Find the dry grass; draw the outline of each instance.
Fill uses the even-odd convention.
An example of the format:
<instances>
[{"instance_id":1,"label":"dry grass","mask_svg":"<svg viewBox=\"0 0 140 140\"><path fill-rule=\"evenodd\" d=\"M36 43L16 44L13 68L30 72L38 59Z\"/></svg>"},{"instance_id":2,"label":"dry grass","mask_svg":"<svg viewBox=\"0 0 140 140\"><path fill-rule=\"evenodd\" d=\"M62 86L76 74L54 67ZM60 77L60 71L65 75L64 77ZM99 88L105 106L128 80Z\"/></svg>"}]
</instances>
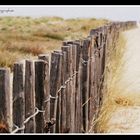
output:
<instances>
[{"instance_id":1,"label":"dry grass","mask_svg":"<svg viewBox=\"0 0 140 140\"><path fill-rule=\"evenodd\" d=\"M108 129L108 125L107 127L108 121L109 121L112 114L113 114L117 107L122 106L129 106L134 104L132 99L130 97L126 96L125 92L121 87L116 84L118 84L121 77L122 71L122 67L123 65L122 60L125 48L125 42L126 42L123 36L124 35L120 35L119 40L117 43L116 47L112 50L111 45L109 49L110 55L107 61L106 69L105 74L106 75L105 80L105 84L104 82L106 89L103 90L105 90L105 94L103 104L98 118L93 123L96 127L96 131L99 133L103 133L107 131Z\"/></svg>"},{"instance_id":2,"label":"dry grass","mask_svg":"<svg viewBox=\"0 0 140 140\"><path fill-rule=\"evenodd\" d=\"M122 87L124 86L120 84L121 78L124 72L125 72L124 69L123 69L126 62L122 61L124 60L123 57L125 53L124 50L125 52L126 41L123 35L122 33L117 44L116 48L113 50L112 50L110 45L109 52L110 50L110 55L107 61L106 69L105 74L106 75L105 79L105 83L104 83L106 88L104 89L105 93L104 100L99 116L93 123L94 126L96 126L96 129L98 133L104 133L109 132L109 131L111 128L111 126L109 126L109 122L113 115L114 115L115 111L123 108L124 110L136 106L140 106L140 94L138 93L133 93L129 92L128 87ZM127 120L127 124L130 124L131 120L135 118L130 118L128 119Z\"/></svg>"},{"instance_id":3,"label":"dry grass","mask_svg":"<svg viewBox=\"0 0 140 140\"><path fill-rule=\"evenodd\" d=\"M63 40L79 39L87 36L90 30L90 29L98 27L108 23L108 21L103 19L68 19L66 20L60 17L43 17L39 18L21 17L0 17L0 66L12 67L13 63L18 59L23 58L21 57L27 58L31 56L33 57L41 53L50 53L52 50L60 48Z\"/></svg>"}]
</instances>

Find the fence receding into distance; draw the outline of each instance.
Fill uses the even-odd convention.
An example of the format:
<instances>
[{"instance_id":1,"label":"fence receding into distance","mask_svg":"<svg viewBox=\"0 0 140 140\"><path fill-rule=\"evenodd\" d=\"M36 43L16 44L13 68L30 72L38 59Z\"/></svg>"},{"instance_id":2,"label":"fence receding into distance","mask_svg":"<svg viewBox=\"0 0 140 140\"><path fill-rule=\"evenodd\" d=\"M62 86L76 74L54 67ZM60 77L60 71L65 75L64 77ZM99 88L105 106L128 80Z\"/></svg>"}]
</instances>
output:
<instances>
[{"instance_id":1,"label":"fence receding into distance","mask_svg":"<svg viewBox=\"0 0 140 140\"><path fill-rule=\"evenodd\" d=\"M100 107L102 103L103 91L104 74L106 59L108 56L108 46L115 46L117 40L120 32L128 29L136 27L136 22L132 21L127 22L114 22L104 26L96 29L92 29L89 36L82 40L68 41L64 41L61 50L56 50L51 54L51 58L48 54L42 54L38 56L38 60L26 60L14 63L13 70L12 75L9 68L0 68L0 120L4 121L9 127L10 133L83 133L88 132L92 125L92 122L97 118Z\"/></svg>"}]
</instances>

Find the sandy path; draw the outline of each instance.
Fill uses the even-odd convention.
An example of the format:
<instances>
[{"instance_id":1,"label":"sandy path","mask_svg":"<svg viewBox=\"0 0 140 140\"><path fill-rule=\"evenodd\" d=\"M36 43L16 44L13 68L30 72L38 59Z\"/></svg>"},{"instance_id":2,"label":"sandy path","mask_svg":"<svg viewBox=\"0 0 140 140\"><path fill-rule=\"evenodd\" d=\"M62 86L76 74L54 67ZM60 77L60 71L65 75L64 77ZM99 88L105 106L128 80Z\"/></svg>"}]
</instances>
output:
<instances>
[{"instance_id":1,"label":"sandy path","mask_svg":"<svg viewBox=\"0 0 140 140\"><path fill-rule=\"evenodd\" d=\"M126 49L123 60L125 62L123 68L123 75L120 82L121 82L122 85L126 88L127 88L127 90L134 92L139 92L140 95L140 28L137 28L133 30L130 30L124 33L124 35L127 41L126 45Z\"/></svg>"},{"instance_id":2,"label":"sandy path","mask_svg":"<svg viewBox=\"0 0 140 140\"><path fill-rule=\"evenodd\" d=\"M123 72L122 76L120 80L120 86L122 86L124 90L130 93L139 94L140 96L140 27L135 29L127 31L124 34L125 38L127 39L126 48L123 60L125 62L123 66ZM137 106L133 105L135 106L131 106L125 107L127 106L122 106L118 107L110 118L108 125L108 129L107 132L112 133L140 133L140 106Z\"/></svg>"}]
</instances>

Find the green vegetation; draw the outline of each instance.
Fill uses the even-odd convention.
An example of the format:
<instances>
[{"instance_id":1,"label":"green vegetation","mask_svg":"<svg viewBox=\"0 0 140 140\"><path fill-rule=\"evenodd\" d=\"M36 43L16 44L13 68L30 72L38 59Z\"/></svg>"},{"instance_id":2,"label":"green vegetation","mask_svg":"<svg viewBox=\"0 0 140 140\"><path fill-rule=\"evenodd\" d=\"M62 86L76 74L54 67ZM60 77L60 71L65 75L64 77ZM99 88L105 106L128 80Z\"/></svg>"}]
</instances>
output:
<instances>
[{"instance_id":1,"label":"green vegetation","mask_svg":"<svg viewBox=\"0 0 140 140\"><path fill-rule=\"evenodd\" d=\"M89 34L90 29L96 28L110 22L104 19L97 19L93 18L89 19L68 19L66 20L62 18L58 17L43 17L39 18L21 17L0 17L0 66L5 67L12 67L13 63L18 60L21 59L34 57L39 54L42 53L48 53L55 49L59 49L61 46L63 40L66 40L81 39L85 37Z\"/></svg>"}]
</instances>

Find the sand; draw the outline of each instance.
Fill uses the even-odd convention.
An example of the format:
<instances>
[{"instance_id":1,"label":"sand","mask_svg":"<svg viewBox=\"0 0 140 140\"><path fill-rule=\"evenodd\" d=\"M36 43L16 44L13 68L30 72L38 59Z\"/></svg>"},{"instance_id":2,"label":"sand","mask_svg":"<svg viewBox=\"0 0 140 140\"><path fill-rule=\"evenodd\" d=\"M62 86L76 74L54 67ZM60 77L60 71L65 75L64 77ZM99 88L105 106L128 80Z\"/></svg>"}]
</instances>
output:
<instances>
[{"instance_id":1,"label":"sand","mask_svg":"<svg viewBox=\"0 0 140 140\"><path fill-rule=\"evenodd\" d=\"M134 98L136 94L140 94L140 28L138 25L138 28L127 31L123 33L125 38L126 38L126 48L124 56L122 60L124 63L122 66L122 70L123 72L120 80L118 84L125 90L123 91L127 91L128 93L135 94L134 96ZM140 134L140 106L138 105L134 105L130 106L121 106L116 109L112 116L110 116L110 119L108 123L108 128L107 132L110 133L136 133ZM136 98L138 97L137 95Z\"/></svg>"}]
</instances>

